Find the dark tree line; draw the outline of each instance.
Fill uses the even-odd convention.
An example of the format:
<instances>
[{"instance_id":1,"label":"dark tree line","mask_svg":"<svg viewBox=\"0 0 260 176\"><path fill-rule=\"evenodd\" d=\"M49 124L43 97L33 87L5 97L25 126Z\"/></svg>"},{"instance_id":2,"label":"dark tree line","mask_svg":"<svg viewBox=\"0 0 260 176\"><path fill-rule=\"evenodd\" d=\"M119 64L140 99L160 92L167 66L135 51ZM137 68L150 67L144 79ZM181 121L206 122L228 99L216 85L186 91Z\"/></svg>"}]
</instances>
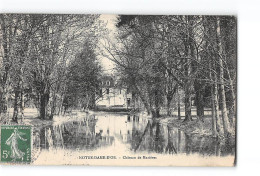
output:
<instances>
[{"instance_id":1,"label":"dark tree line","mask_svg":"<svg viewBox=\"0 0 260 176\"><path fill-rule=\"evenodd\" d=\"M1 53L0 58L0 113L2 120L8 118L7 112L9 108L13 108L12 120L18 123L18 116L23 120L25 106L33 106L37 108L40 119L52 119L54 115L60 113L66 99L74 90L68 87L73 86L74 89L79 82L74 83L71 74L72 68L77 70L73 76L77 78L80 73L86 76L86 80L77 80L80 81L85 81L82 89L86 90L85 96L92 95L95 85L95 81L98 70L98 66L96 62L95 49L99 27L98 15L65 15L31 14L0 14L0 45L0 49Z\"/></svg>"},{"instance_id":2,"label":"dark tree line","mask_svg":"<svg viewBox=\"0 0 260 176\"><path fill-rule=\"evenodd\" d=\"M167 115L171 114L170 106L175 96L182 92L184 96L185 122L191 121L192 102L194 99L196 107L198 120L204 121L204 108L208 107L212 109L212 125L214 136L225 135L230 135L231 131L235 127L236 111L236 25L236 18L232 16L148 16L121 15L118 18L117 28L118 32L116 41L111 40L105 44L105 49L104 54L117 64L121 78L140 98L148 113L151 113L154 118L159 117L162 107L167 107Z\"/></svg>"},{"instance_id":3,"label":"dark tree line","mask_svg":"<svg viewBox=\"0 0 260 176\"><path fill-rule=\"evenodd\" d=\"M148 114L156 118L161 116L163 107L167 109L167 116L172 114L172 104L178 101L178 115L180 119L181 105L183 103L185 114L184 123L192 120L192 106L196 106L198 120L204 122L204 108L212 108L212 127L214 136L229 135L235 127L236 119L236 57L237 50L236 41L236 18L231 16L155 16L119 15L116 27L117 34L115 39L109 39L99 48L104 49L101 53L117 64L117 70L123 84L127 85L135 97L141 100ZM95 104L95 95L98 88L98 78L101 71L97 57L96 49L99 40L104 38L103 32L106 32L97 15L77 15L4 14L0 16L0 91L0 112L1 118L7 118L8 109L13 108L12 120L18 123L18 117L24 119L24 107L32 105L36 107L41 119L52 119L54 115L70 108L92 108Z\"/></svg>"},{"instance_id":4,"label":"dark tree line","mask_svg":"<svg viewBox=\"0 0 260 176\"><path fill-rule=\"evenodd\" d=\"M65 95L64 103L66 104L67 108L72 107L77 108L79 105L79 107L84 109L89 108L94 108L95 106L95 95L97 90L99 90L99 83L98 78L100 77L101 69L100 65L98 64L96 59L96 55L93 48L92 47L89 43L85 43L82 52L78 53L68 69L67 85L67 89Z\"/></svg>"}]
</instances>

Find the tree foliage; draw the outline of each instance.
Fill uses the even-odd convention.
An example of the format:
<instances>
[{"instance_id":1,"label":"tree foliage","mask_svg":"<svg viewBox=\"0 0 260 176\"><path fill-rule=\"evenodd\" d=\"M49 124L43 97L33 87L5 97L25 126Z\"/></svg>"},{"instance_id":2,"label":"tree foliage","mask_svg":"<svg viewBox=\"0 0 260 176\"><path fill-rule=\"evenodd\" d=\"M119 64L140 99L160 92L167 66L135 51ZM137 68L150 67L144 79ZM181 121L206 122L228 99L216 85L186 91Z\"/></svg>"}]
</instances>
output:
<instances>
[{"instance_id":1,"label":"tree foliage","mask_svg":"<svg viewBox=\"0 0 260 176\"><path fill-rule=\"evenodd\" d=\"M191 112L192 106L196 106L198 119L203 120L205 107L211 107L214 115L213 124L216 128L214 132L217 135L222 134L223 130L227 136L230 132L230 128L235 124L236 100L236 92L236 21L235 17L229 16L186 16L182 15L174 16L150 16L128 15L119 15L117 25L118 33L116 42L111 41L107 42L105 55L113 61L119 66L118 70L126 84L134 90L138 94L146 108L147 111L152 113L154 117L159 117L161 108L167 107L169 116L171 113L171 105L173 98L183 91L184 99L185 117L184 121L188 121L192 120ZM219 110L223 112L220 118Z\"/></svg>"},{"instance_id":2,"label":"tree foliage","mask_svg":"<svg viewBox=\"0 0 260 176\"><path fill-rule=\"evenodd\" d=\"M84 57L87 61L95 63L95 41L97 41L97 36L100 30L97 25L101 26L97 15L66 15L32 14L0 14L1 22L1 53L0 82L1 86L0 93L0 98L1 102L0 113L5 114L9 106L14 108L13 116L12 120L18 122L18 114L20 113L23 120L23 111L25 106L30 106L34 105L38 110L40 119L50 118L61 111L65 92L68 82L68 76L69 69L78 59L78 55L85 55L82 53L91 53L92 57ZM83 44L89 43L91 50ZM77 70L82 72L85 70ZM92 67L94 69L99 67Z\"/></svg>"}]
</instances>

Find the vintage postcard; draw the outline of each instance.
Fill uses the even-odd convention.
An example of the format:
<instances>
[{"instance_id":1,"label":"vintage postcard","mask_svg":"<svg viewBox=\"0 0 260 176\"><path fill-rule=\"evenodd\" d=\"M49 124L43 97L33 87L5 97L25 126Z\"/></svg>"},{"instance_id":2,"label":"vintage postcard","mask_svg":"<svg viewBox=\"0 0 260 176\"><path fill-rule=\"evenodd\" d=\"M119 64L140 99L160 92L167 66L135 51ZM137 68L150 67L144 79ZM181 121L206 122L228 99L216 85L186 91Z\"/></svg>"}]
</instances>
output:
<instances>
[{"instance_id":1,"label":"vintage postcard","mask_svg":"<svg viewBox=\"0 0 260 176\"><path fill-rule=\"evenodd\" d=\"M0 160L2 165L70 165L125 166L234 166L236 162L237 76L237 20L235 16L177 15L119 15L35 14L0 14L0 145L1 149Z\"/></svg>"}]
</instances>

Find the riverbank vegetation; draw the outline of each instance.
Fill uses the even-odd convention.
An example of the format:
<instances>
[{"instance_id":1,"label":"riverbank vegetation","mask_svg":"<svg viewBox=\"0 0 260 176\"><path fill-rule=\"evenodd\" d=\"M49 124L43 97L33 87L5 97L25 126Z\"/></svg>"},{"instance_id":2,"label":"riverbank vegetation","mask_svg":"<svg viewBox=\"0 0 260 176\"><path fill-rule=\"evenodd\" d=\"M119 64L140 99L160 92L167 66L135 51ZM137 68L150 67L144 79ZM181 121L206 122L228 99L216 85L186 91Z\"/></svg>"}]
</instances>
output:
<instances>
[{"instance_id":1,"label":"riverbank vegetation","mask_svg":"<svg viewBox=\"0 0 260 176\"><path fill-rule=\"evenodd\" d=\"M114 76L122 87L127 88L127 92L131 92L131 99L134 105L132 112L144 111L155 119L168 119L167 123L195 131L207 127L207 133L217 137L223 136L227 137L234 136L236 124L237 62L237 39L236 18L232 16L161 16L118 15L113 27L114 35L110 35L105 23L101 21L99 15L67 15L13 14L0 14L0 52L0 115L2 124L11 122L18 123L23 122L25 116L24 112L25 108L37 108L37 118L44 120L52 120L54 115L59 115L74 109L94 109L97 96L100 91L99 79L103 74L98 56L106 57L115 64ZM210 115L204 113L210 111Z\"/></svg>"},{"instance_id":2,"label":"riverbank vegetation","mask_svg":"<svg viewBox=\"0 0 260 176\"><path fill-rule=\"evenodd\" d=\"M118 33L116 40L109 40L104 44L105 48L104 55L117 64L117 68L122 82L130 88L134 96L139 97L147 112L155 118L161 117L161 109L167 108L167 115L171 116L171 108L174 102L180 119L181 107L184 107L185 117L182 123L189 123L192 119L192 106L196 108L197 114L195 118L204 123L204 108L210 108L212 112L211 118L212 132L213 136L230 136L235 131L236 119L236 38L236 18L231 16L148 16L120 15L118 19L117 27Z\"/></svg>"},{"instance_id":3,"label":"riverbank vegetation","mask_svg":"<svg viewBox=\"0 0 260 176\"><path fill-rule=\"evenodd\" d=\"M94 94L100 69L95 52L96 45L100 29L103 26L99 20L99 15L84 15L22 14L0 14L0 34L1 38L0 43L0 49L1 53L0 58L0 115L2 123L8 123L10 120L17 123L24 121L24 109L32 107L37 109L38 114L36 116L41 119L52 119L54 115L60 114L65 111L70 107L76 108L85 106L92 103L91 99ZM10 115L10 108L12 110Z\"/></svg>"}]
</instances>

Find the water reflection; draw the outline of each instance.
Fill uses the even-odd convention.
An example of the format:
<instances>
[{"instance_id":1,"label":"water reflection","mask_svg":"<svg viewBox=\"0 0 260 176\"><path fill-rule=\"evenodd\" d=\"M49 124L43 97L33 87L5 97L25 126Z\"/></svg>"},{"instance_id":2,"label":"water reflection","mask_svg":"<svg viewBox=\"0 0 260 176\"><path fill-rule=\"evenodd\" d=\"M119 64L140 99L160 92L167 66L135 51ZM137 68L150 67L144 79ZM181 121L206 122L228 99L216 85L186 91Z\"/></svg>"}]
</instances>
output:
<instances>
[{"instance_id":1,"label":"water reflection","mask_svg":"<svg viewBox=\"0 0 260 176\"><path fill-rule=\"evenodd\" d=\"M154 153L173 154L184 153L188 155L190 154L197 153L203 155L214 155L221 156L234 153L235 144L231 142L223 142L214 138L204 136L187 134L179 129L170 127L166 124L159 123L158 121L135 115L115 114L107 114L97 113L94 115L88 115L84 118L77 120L50 126L45 128L42 128L38 134L40 139L40 148L45 149L62 148L74 150L95 150L99 148L113 147L116 149L123 146L127 148L130 152L142 153L143 152Z\"/></svg>"},{"instance_id":2,"label":"water reflection","mask_svg":"<svg viewBox=\"0 0 260 176\"><path fill-rule=\"evenodd\" d=\"M84 150L93 149L106 146L112 145L114 140L114 136L110 136L109 129L104 132L103 128L97 131L96 130L96 121L95 116L90 116L92 117L85 118L81 121L75 121L69 122L62 124L50 126L45 128L41 129L40 134L41 140L41 148L49 149L52 148L63 148L75 150Z\"/></svg>"}]
</instances>

